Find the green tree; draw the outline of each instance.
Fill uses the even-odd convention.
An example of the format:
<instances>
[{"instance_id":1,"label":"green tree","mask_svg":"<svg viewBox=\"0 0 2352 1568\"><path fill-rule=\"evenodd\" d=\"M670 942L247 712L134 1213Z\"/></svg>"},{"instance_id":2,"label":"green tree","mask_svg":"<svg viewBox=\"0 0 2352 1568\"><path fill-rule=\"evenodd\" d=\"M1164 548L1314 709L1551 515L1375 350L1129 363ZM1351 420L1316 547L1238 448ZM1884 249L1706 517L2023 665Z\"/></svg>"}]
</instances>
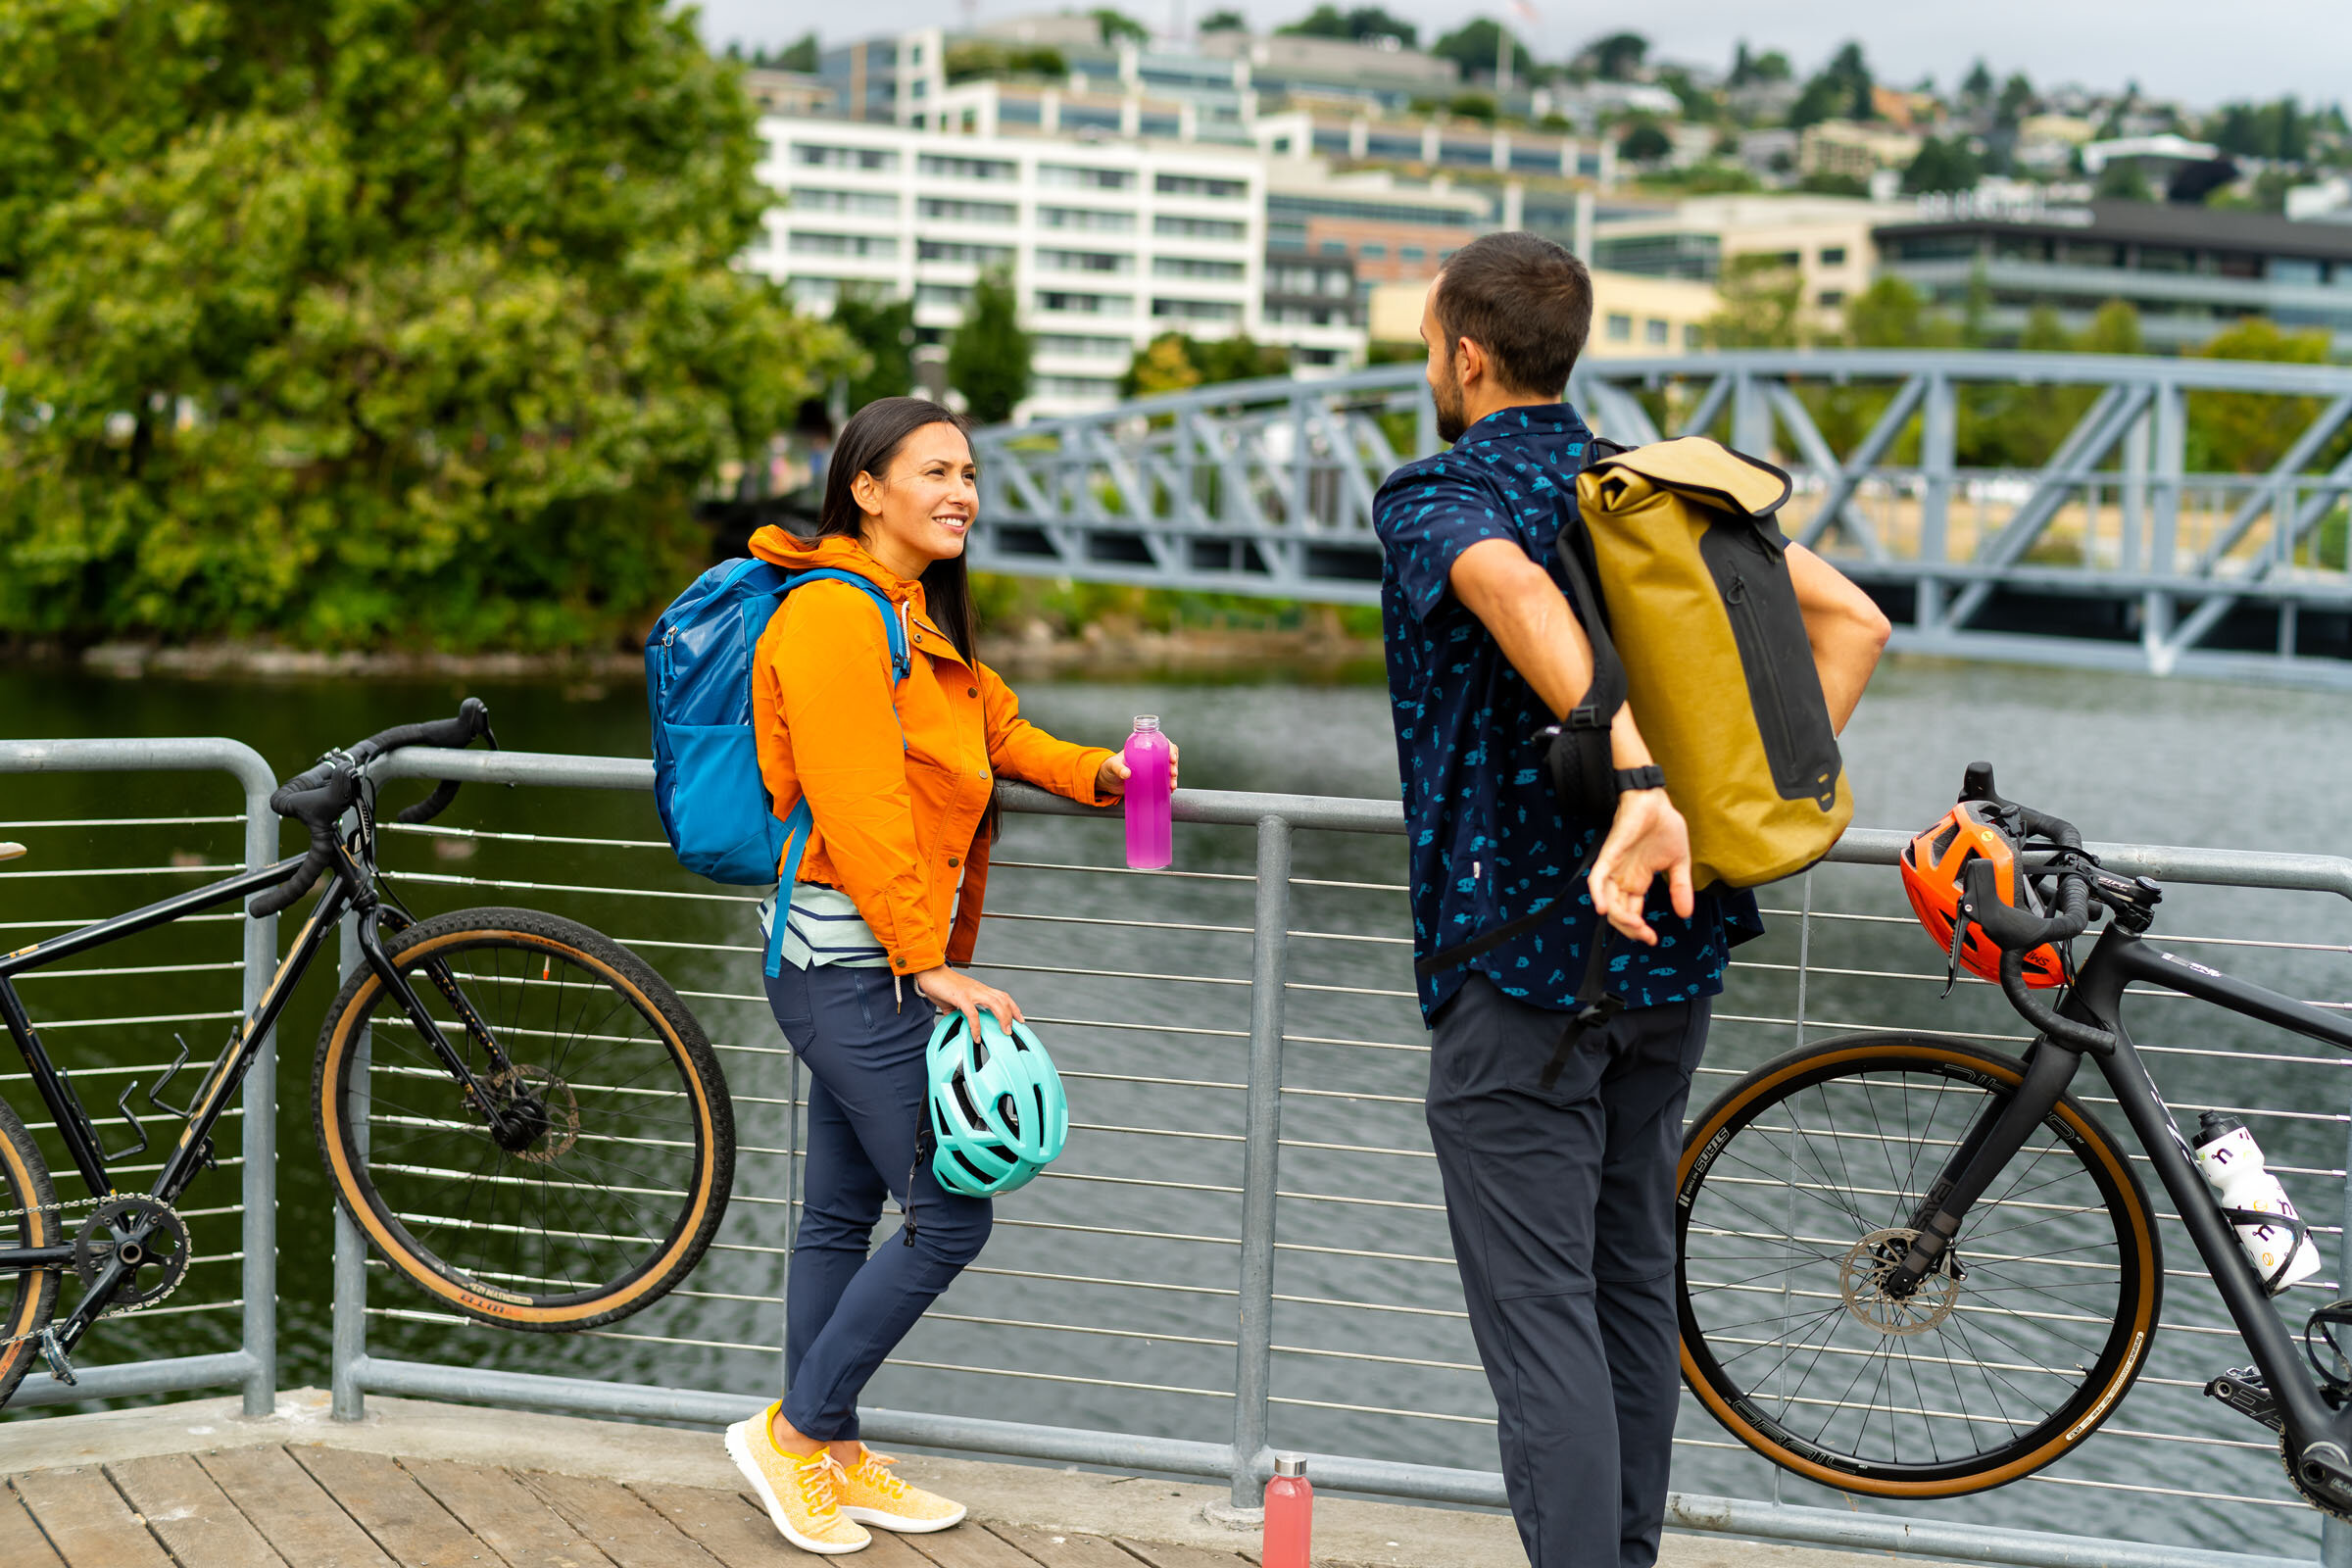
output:
<instances>
[{"instance_id":1,"label":"green tree","mask_svg":"<svg viewBox=\"0 0 2352 1568\"><path fill-rule=\"evenodd\" d=\"M1135 355L1120 381L1120 396L1128 398L1187 390L1195 386L1285 374L1289 367L1287 350L1275 345L1260 345L1246 335L1204 340L1174 331L1159 334Z\"/></svg>"},{"instance_id":2,"label":"green tree","mask_svg":"<svg viewBox=\"0 0 2352 1568\"><path fill-rule=\"evenodd\" d=\"M2114 355L2136 355L2146 352L2138 311L2127 301L2112 299L2101 306L2084 333L2074 345L2080 352Z\"/></svg>"},{"instance_id":3,"label":"green tree","mask_svg":"<svg viewBox=\"0 0 2352 1568\"><path fill-rule=\"evenodd\" d=\"M1859 43L1850 41L1843 45L1822 71L1809 79L1789 115L1789 124L1798 127L1834 119L1867 121L1875 118L1874 80Z\"/></svg>"},{"instance_id":4,"label":"green tree","mask_svg":"<svg viewBox=\"0 0 2352 1568\"><path fill-rule=\"evenodd\" d=\"M1033 381L1031 337L1018 323L1017 296L1008 270L994 268L980 276L965 310L963 320L949 340L946 368L950 385L962 394L971 416L983 424L1008 421L1016 406L1028 396Z\"/></svg>"},{"instance_id":5,"label":"green tree","mask_svg":"<svg viewBox=\"0 0 2352 1568\"><path fill-rule=\"evenodd\" d=\"M1905 192L1915 194L1972 190L1984 173L1980 164L1963 137L1955 136L1947 140L1931 136L1924 140L1920 152L1904 172L1901 189Z\"/></svg>"},{"instance_id":6,"label":"green tree","mask_svg":"<svg viewBox=\"0 0 2352 1568\"><path fill-rule=\"evenodd\" d=\"M1641 117L1633 122L1618 143L1619 156L1630 162L1640 164L1654 164L1670 156L1673 150L1673 142L1655 121L1647 117Z\"/></svg>"},{"instance_id":7,"label":"green tree","mask_svg":"<svg viewBox=\"0 0 2352 1568\"><path fill-rule=\"evenodd\" d=\"M1805 341L1806 329L1803 313L1802 272L1768 254L1733 257L1726 266L1718 286L1723 304L1703 325L1708 345L1722 349L1794 347Z\"/></svg>"},{"instance_id":8,"label":"green tree","mask_svg":"<svg viewBox=\"0 0 2352 1568\"><path fill-rule=\"evenodd\" d=\"M1996 88L1994 79L1984 60L1980 56L1962 82L1959 90L1961 102L1971 107L1981 108L1989 105L1993 100Z\"/></svg>"},{"instance_id":9,"label":"green tree","mask_svg":"<svg viewBox=\"0 0 2352 1568\"><path fill-rule=\"evenodd\" d=\"M1277 34L1338 38L1361 41L1383 37L1396 37L1406 49L1417 46L1417 26L1378 6L1357 7L1343 13L1336 5L1321 4L1305 18L1275 29ZM1204 22L1202 30L1210 30Z\"/></svg>"},{"instance_id":10,"label":"green tree","mask_svg":"<svg viewBox=\"0 0 2352 1568\"><path fill-rule=\"evenodd\" d=\"M166 7L129 0L6 0L0 22L0 353L12 410L43 410L0 427L0 629L62 637L275 635L309 644L563 647L608 640L639 621L691 572L707 543L689 509L697 489L724 459L757 450L847 359L838 334L791 314L771 284L735 269L771 199L753 172L762 151L738 74L659 0L603 0L560 19L510 0L338 0Z\"/></svg>"},{"instance_id":11,"label":"green tree","mask_svg":"<svg viewBox=\"0 0 2352 1568\"><path fill-rule=\"evenodd\" d=\"M1453 96L1446 104L1446 113L1458 118L1494 122L1498 112L1494 95L1483 92L1463 92Z\"/></svg>"},{"instance_id":12,"label":"green tree","mask_svg":"<svg viewBox=\"0 0 2352 1568\"><path fill-rule=\"evenodd\" d=\"M1151 30L1142 23L1113 8L1098 7L1088 13L1097 24L1100 41L1105 46L1114 47L1123 41L1130 41L1140 45L1149 43Z\"/></svg>"},{"instance_id":13,"label":"green tree","mask_svg":"<svg viewBox=\"0 0 2352 1568\"><path fill-rule=\"evenodd\" d=\"M1440 37L1429 51L1433 56L1453 61L1467 78L1493 75L1502 45L1503 29L1491 19L1479 18ZM1509 43L1514 76L1524 80L1534 70L1537 62L1514 35Z\"/></svg>"},{"instance_id":14,"label":"green tree","mask_svg":"<svg viewBox=\"0 0 2352 1568\"><path fill-rule=\"evenodd\" d=\"M1649 43L1643 35L1629 31L1618 31L1593 39L1579 52L1573 64L1598 79L1610 81L1629 81L1638 79Z\"/></svg>"},{"instance_id":15,"label":"green tree","mask_svg":"<svg viewBox=\"0 0 2352 1568\"><path fill-rule=\"evenodd\" d=\"M2094 192L2096 199L2140 202L2152 202L2158 199L2136 159L2119 159L2107 163L2099 173Z\"/></svg>"},{"instance_id":16,"label":"green tree","mask_svg":"<svg viewBox=\"0 0 2352 1568\"><path fill-rule=\"evenodd\" d=\"M2037 101L2036 95L2028 77L2022 72L2012 74L2003 85L1995 107L1996 124L2005 129L2015 129L2029 113L2034 112Z\"/></svg>"},{"instance_id":17,"label":"green tree","mask_svg":"<svg viewBox=\"0 0 2352 1568\"><path fill-rule=\"evenodd\" d=\"M2191 391L2186 398L2188 465L2190 471L2263 472L2277 465L2288 447L2320 414L2319 398L2238 392ZM2289 331L2263 318L2246 318L2192 352L2199 358L2319 365L2329 361L2330 333L2320 327Z\"/></svg>"},{"instance_id":18,"label":"green tree","mask_svg":"<svg viewBox=\"0 0 2352 1568\"><path fill-rule=\"evenodd\" d=\"M775 69L813 74L818 70L819 52L817 35L812 29L806 32L798 39L774 56Z\"/></svg>"},{"instance_id":19,"label":"green tree","mask_svg":"<svg viewBox=\"0 0 2352 1568\"><path fill-rule=\"evenodd\" d=\"M914 307L910 297L889 298L873 287L844 287L836 301L831 322L865 356L865 368L848 377L847 404L851 413L879 398L909 395L913 388Z\"/></svg>"},{"instance_id":20,"label":"green tree","mask_svg":"<svg viewBox=\"0 0 2352 1568\"><path fill-rule=\"evenodd\" d=\"M946 77L953 84L969 80L1017 75L1067 76L1066 56L1051 45L1004 44L985 39L961 39L947 45L944 66Z\"/></svg>"},{"instance_id":21,"label":"green tree","mask_svg":"<svg viewBox=\"0 0 2352 1568\"><path fill-rule=\"evenodd\" d=\"M1199 24L1199 31L1204 34L1213 32L1234 31L1247 32L1249 28L1248 19L1243 13L1230 9L1223 9L1212 13L1202 19Z\"/></svg>"},{"instance_id":22,"label":"green tree","mask_svg":"<svg viewBox=\"0 0 2352 1568\"><path fill-rule=\"evenodd\" d=\"M1777 50L1770 50L1758 55L1752 55L1746 42L1742 40L1738 43L1728 84L1734 87L1784 82L1792 78L1793 70L1787 54Z\"/></svg>"}]
</instances>

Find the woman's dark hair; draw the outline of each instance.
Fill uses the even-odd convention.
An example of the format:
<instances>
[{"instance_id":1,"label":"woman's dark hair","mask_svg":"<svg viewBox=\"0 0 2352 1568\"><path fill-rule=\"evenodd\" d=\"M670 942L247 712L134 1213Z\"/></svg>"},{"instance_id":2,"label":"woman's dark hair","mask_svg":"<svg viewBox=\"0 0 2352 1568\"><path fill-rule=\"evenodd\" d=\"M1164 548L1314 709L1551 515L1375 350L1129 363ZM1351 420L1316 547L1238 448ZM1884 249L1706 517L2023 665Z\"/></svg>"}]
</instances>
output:
<instances>
[{"instance_id":1,"label":"woman's dark hair","mask_svg":"<svg viewBox=\"0 0 2352 1568\"><path fill-rule=\"evenodd\" d=\"M941 404L914 397L887 397L865 404L842 426L829 457L816 536L862 537L865 516L851 491L855 477L862 472L884 481L908 437L927 424L948 424L969 438L970 422ZM920 575L930 618L966 660L977 665L978 617L963 555L932 562ZM980 829L992 842L999 826L1000 809L994 791Z\"/></svg>"}]
</instances>

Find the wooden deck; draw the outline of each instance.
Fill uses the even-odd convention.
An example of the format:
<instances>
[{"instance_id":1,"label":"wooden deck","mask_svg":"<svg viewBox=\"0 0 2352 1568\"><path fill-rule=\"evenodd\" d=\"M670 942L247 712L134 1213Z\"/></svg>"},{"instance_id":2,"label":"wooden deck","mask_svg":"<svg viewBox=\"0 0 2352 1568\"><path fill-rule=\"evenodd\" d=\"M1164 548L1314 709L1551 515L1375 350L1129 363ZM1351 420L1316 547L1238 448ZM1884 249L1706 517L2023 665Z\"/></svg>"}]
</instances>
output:
<instances>
[{"instance_id":1,"label":"wooden deck","mask_svg":"<svg viewBox=\"0 0 2352 1568\"><path fill-rule=\"evenodd\" d=\"M615 1482L437 1459L398 1458L349 1448L288 1444L159 1455L17 1474L0 1483L0 1564L7 1568L769 1568L815 1561L784 1542L760 1508L739 1493L672 1485ZM1249 1568L1249 1554L968 1522L933 1536L895 1537L880 1532L856 1560L868 1568Z\"/></svg>"}]
</instances>

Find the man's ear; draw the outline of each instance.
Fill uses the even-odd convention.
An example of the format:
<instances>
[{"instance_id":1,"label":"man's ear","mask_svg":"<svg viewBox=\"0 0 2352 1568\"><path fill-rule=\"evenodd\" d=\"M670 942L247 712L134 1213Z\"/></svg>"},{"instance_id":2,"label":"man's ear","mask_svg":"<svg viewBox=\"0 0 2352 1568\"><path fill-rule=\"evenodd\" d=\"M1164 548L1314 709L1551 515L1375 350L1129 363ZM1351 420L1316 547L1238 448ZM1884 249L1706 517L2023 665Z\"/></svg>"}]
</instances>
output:
<instances>
[{"instance_id":1,"label":"man's ear","mask_svg":"<svg viewBox=\"0 0 2352 1568\"><path fill-rule=\"evenodd\" d=\"M1457 384L1465 388L1483 379L1489 369L1487 360L1482 347L1468 337L1456 337L1454 349L1454 363Z\"/></svg>"}]
</instances>

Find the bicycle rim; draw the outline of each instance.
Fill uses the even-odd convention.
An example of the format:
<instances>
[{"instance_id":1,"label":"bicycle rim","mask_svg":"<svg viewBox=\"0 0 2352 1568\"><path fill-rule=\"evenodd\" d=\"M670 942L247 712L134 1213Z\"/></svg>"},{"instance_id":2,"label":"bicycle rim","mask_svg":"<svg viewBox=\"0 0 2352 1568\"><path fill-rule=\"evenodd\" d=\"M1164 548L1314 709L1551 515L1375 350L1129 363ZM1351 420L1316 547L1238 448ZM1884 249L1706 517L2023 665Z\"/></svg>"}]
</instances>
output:
<instances>
[{"instance_id":1,"label":"bicycle rim","mask_svg":"<svg viewBox=\"0 0 2352 1568\"><path fill-rule=\"evenodd\" d=\"M62 1230L51 1178L32 1139L7 1104L0 1102L0 1212L10 1216L0 1223L0 1235L23 1247L56 1246ZM48 1323L54 1309L62 1270L47 1269L0 1275L0 1407L5 1405L40 1353L31 1339Z\"/></svg>"},{"instance_id":2,"label":"bicycle rim","mask_svg":"<svg viewBox=\"0 0 2352 1568\"><path fill-rule=\"evenodd\" d=\"M691 1017L635 955L584 927L524 911L477 910L428 921L399 936L391 954L447 1042L486 1090L508 1102L536 1104L533 1137L505 1148L373 975L362 972L330 1017L319 1054L318 1106L322 1147L347 1206L391 1264L444 1302L479 1320L536 1330L575 1330L623 1317L663 1295L699 1258L725 1206L733 1138L722 1078ZM487 1029L509 1063L500 1068L448 993L451 986Z\"/></svg>"},{"instance_id":3,"label":"bicycle rim","mask_svg":"<svg viewBox=\"0 0 2352 1568\"><path fill-rule=\"evenodd\" d=\"M2155 1325L2162 1282L2158 1247L2144 1196L2115 1141L2071 1097L2062 1100L1970 1211L1944 1268L1901 1300L1874 1285L1908 1246L1910 1216L1965 1133L2020 1082L2017 1060L1930 1037L1861 1036L1782 1057L1744 1078L1694 1122L1686 1144L1678 1204L1683 1367L1692 1390L1733 1435L1790 1471L1845 1490L1891 1496L1951 1496L2002 1484L2047 1464L2091 1435L2135 1377Z\"/></svg>"}]
</instances>

